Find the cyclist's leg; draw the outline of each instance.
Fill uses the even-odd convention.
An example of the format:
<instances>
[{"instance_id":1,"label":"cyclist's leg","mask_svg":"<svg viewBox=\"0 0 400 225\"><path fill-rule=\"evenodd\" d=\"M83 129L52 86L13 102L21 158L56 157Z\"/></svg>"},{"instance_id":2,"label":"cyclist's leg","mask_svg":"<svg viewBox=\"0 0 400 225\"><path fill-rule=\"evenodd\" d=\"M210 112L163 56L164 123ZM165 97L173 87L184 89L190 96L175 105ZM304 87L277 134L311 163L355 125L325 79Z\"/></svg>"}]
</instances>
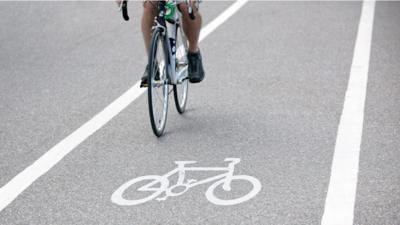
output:
<instances>
[{"instance_id":1,"label":"cyclist's leg","mask_svg":"<svg viewBox=\"0 0 400 225\"><path fill-rule=\"evenodd\" d=\"M146 50L146 53L148 53L151 39L152 31L152 27L154 24L154 17L157 16L157 7L158 1L149 0L145 0L143 3L143 13L141 21L141 27L145 46Z\"/></svg>"},{"instance_id":2,"label":"cyclist's leg","mask_svg":"<svg viewBox=\"0 0 400 225\"><path fill-rule=\"evenodd\" d=\"M179 6L179 8L182 13L182 17L183 29L188 39L189 45L189 52L198 52L198 43L199 35L202 23L202 18L200 13L198 9L198 1L191 1L193 10L196 18L193 20L190 19L186 5L182 3ZM154 25L154 18L157 14L157 8L158 0L145 0L143 4L143 14L141 22L141 26L144 40L147 52L148 52L149 47L151 39L152 26Z\"/></svg>"},{"instance_id":3,"label":"cyclist's leg","mask_svg":"<svg viewBox=\"0 0 400 225\"><path fill-rule=\"evenodd\" d=\"M202 18L200 13L198 9L198 1L192 0L189 2L191 2L195 18L193 21L189 16L188 10L186 5L181 3L179 6L180 10L182 13L182 26L189 43L189 51L187 56L189 63L188 71L189 75L189 82L196 83L201 82L204 78L204 71L202 61L202 59L198 45L199 36L202 23Z\"/></svg>"},{"instance_id":4,"label":"cyclist's leg","mask_svg":"<svg viewBox=\"0 0 400 225\"><path fill-rule=\"evenodd\" d=\"M152 27L154 24L154 18L157 14L157 7L158 1L146 0L144 0L143 5L143 13L141 21L141 27L145 46L146 52L146 54L148 54L150 46L152 31ZM141 79L141 87L147 87L148 83L148 79L147 81L149 71L149 67L147 65L144 73Z\"/></svg>"},{"instance_id":5,"label":"cyclist's leg","mask_svg":"<svg viewBox=\"0 0 400 225\"><path fill-rule=\"evenodd\" d=\"M187 6L183 3L179 4L179 8L182 13L182 21L183 29L188 40L189 44L189 51L192 52L197 52L198 50L198 41L201 27L202 23L202 19L198 6L198 1L191 1L192 6L195 17L195 19L194 20L190 19L188 12Z\"/></svg>"}]
</instances>

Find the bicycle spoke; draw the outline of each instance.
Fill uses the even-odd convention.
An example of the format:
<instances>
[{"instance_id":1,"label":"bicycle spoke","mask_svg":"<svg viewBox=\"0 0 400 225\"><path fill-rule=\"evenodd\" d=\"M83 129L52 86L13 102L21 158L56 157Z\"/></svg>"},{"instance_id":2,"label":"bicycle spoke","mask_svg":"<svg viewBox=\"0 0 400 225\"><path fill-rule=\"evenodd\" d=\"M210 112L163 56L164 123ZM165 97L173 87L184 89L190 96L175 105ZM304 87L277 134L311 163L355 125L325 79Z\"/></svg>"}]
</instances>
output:
<instances>
[{"instance_id":1,"label":"bicycle spoke","mask_svg":"<svg viewBox=\"0 0 400 225\"><path fill-rule=\"evenodd\" d=\"M163 132L166 122L167 111L168 105L168 85L165 80L166 80L166 65L165 67L166 56L161 34L156 30L152 40L151 55L149 64L152 65L151 73L149 81L150 83L148 91L149 109L152 128L156 136L160 136Z\"/></svg>"}]
</instances>

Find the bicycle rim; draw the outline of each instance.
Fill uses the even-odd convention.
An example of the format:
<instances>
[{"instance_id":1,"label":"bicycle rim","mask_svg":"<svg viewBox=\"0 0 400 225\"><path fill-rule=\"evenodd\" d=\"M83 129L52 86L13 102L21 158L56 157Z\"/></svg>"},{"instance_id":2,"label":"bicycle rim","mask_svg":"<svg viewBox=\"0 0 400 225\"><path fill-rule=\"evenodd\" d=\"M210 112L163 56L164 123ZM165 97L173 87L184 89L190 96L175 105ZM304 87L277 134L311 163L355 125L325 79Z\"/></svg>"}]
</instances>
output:
<instances>
[{"instance_id":1,"label":"bicycle rim","mask_svg":"<svg viewBox=\"0 0 400 225\"><path fill-rule=\"evenodd\" d=\"M188 87L188 62L187 57L188 43L186 38L180 26L177 29L177 37L176 44L177 48L176 55L176 74L180 77L182 81L178 84L173 86L174 92L174 96L175 104L177 111L181 114L185 112L186 105L187 101Z\"/></svg>"},{"instance_id":2,"label":"bicycle rim","mask_svg":"<svg viewBox=\"0 0 400 225\"><path fill-rule=\"evenodd\" d=\"M158 30L155 30L153 34L152 43L150 52L149 57L149 62L150 68L149 68L148 91L148 101L150 118L152 129L155 135L159 138L163 133L165 128L167 116L168 106L168 101L169 87L167 78L166 67L167 58L165 53L164 42Z\"/></svg>"}]
</instances>

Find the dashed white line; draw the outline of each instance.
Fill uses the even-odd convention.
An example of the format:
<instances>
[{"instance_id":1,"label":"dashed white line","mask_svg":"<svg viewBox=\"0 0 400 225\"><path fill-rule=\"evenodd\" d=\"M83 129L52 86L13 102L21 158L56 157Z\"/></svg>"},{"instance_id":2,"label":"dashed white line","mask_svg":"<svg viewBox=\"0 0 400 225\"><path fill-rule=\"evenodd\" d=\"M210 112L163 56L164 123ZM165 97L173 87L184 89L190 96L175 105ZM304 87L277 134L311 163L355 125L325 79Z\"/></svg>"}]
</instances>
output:
<instances>
[{"instance_id":1,"label":"dashed white line","mask_svg":"<svg viewBox=\"0 0 400 225\"><path fill-rule=\"evenodd\" d=\"M362 6L362 10L354 52L352 65L342 113L338 129L333 160L332 164L330 181L326 199L324 213L322 218L321 225L353 225L354 209L358 174L359 158L362 136L364 113L364 107L366 95L369 65L370 52L374 17L375 1L371 0L365 0Z\"/></svg>"},{"instance_id":2,"label":"dashed white line","mask_svg":"<svg viewBox=\"0 0 400 225\"><path fill-rule=\"evenodd\" d=\"M140 82L138 82L104 109L87 122L80 127L49 150L32 164L17 175L6 184L0 188L0 212L14 200L27 188L36 180L43 175L64 158L69 153L81 143L107 123L129 105L146 90L140 88ZM201 41L219 26L225 22L230 17L248 1L246 0L238 0L230 6L222 13L206 26L201 31L199 39Z\"/></svg>"}]
</instances>

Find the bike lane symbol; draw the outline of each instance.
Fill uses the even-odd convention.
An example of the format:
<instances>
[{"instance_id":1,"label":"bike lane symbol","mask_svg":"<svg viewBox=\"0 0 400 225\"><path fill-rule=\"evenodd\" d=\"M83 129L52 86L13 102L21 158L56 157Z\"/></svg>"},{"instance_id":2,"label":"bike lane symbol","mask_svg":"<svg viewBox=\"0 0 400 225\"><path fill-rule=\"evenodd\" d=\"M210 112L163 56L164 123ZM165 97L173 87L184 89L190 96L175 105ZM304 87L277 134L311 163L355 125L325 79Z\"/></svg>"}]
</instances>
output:
<instances>
[{"instance_id":1,"label":"bike lane symbol","mask_svg":"<svg viewBox=\"0 0 400 225\"><path fill-rule=\"evenodd\" d=\"M209 202L218 205L223 205L225 206L238 204L246 201L256 196L261 189L261 183L257 178L246 175L233 175L235 165L240 162L240 158L226 158L225 161L229 163L227 167L188 167L185 165L197 163L194 161L175 161L178 167L163 175L150 175L138 177L128 181L120 186L111 196L111 201L116 204L126 206L138 205L155 199L158 201L164 201L171 197L182 195L191 188L206 183L213 182L208 188L205 195ZM244 195L233 199L224 199L218 198L214 192L220 188L224 191L231 191L231 183L234 179L236 181L249 182L252 186L251 191ZM140 192L149 192L149 195L140 199L127 199L123 197L124 192L133 185L143 181L148 181L150 182L140 187L135 191ZM185 172L189 171L221 171L221 174L200 180L189 179L185 179ZM178 172L178 179L176 184L170 185L168 178Z\"/></svg>"}]
</instances>

